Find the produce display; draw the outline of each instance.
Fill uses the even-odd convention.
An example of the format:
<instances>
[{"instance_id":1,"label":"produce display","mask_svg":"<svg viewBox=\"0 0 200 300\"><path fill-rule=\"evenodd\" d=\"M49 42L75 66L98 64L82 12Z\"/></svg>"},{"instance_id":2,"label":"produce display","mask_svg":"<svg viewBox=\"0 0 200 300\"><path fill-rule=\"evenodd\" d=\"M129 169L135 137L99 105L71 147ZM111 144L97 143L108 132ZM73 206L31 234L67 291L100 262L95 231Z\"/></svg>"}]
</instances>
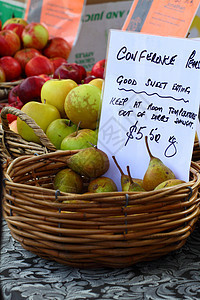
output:
<instances>
[{"instance_id":1,"label":"produce display","mask_svg":"<svg viewBox=\"0 0 200 300\"><path fill-rule=\"evenodd\" d=\"M76 63L68 63L67 59L71 50L67 41L59 37L50 38L47 28L39 23L28 23L24 20L19 18L13 18L6 21L0 32L0 81L4 82L20 80L22 81L11 89L8 95L8 105L13 106L22 111L36 122L44 132L57 150L74 150L83 149L79 153L72 155L66 163L66 168L55 175L54 184L55 189L69 193L83 193L116 192L117 188L113 180L105 175L109 167L109 161L106 153L97 148L98 126L101 110L101 94L104 82L105 59L94 64L91 72L86 72L83 66ZM113 159L121 175L121 190L130 192L135 191L143 192L175 185L184 182L176 178L172 171L158 158L151 154L146 137L146 145L150 159L149 165L143 179L132 178L130 166L127 166L127 174L123 173L114 155ZM11 129L20 135L26 141L40 144L40 140L29 126L18 117L8 113L7 117ZM87 189L84 189L85 179L87 183Z\"/></svg>"}]
</instances>

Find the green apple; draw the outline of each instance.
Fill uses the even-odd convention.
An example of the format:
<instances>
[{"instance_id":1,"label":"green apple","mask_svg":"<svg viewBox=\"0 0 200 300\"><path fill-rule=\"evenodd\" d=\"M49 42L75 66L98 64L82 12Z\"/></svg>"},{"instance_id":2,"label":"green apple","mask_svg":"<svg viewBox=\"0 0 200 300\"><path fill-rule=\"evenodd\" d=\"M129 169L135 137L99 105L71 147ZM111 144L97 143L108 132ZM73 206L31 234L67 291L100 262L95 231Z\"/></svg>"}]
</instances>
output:
<instances>
[{"instance_id":1,"label":"green apple","mask_svg":"<svg viewBox=\"0 0 200 300\"><path fill-rule=\"evenodd\" d=\"M47 136L52 143L57 148L55 149L60 149L60 147L62 140L70 134L76 131L77 130L77 126L67 119L57 119L53 121L52 121L47 128L46 133Z\"/></svg>"},{"instance_id":2,"label":"green apple","mask_svg":"<svg viewBox=\"0 0 200 300\"><path fill-rule=\"evenodd\" d=\"M100 115L101 103L101 90L96 86L88 84L83 84L76 87L72 90L70 91L66 97L64 106L65 110L66 113L68 117L73 123L78 124L80 121L80 127L83 128L95 129L97 126Z\"/></svg>"},{"instance_id":3,"label":"green apple","mask_svg":"<svg viewBox=\"0 0 200 300\"><path fill-rule=\"evenodd\" d=\"M47 128L52 121L56 119L60 119L61 118L60 114L58 110L55 106L34 101L30 101L24 105L21 109L24 113L33 119L44 132L46 132ZM31 128L23 121L18 117L17 120L17 128L18 132L25 140L34 142L39 143L40 143L40 139L36 136L32 128Z\"/></svg>"},{"instance_id":4,"label":"green apple","mask_svg":"<svg viewBox=\"0 0 200 300\"><path fill-rule=\"evenodd\" d=\"M73 89L78 86L76 82L70 79L53 79L46 81L43 85L41 91L41 100L44 104L45 100L47 104L55 105L54 106L58 109L60 113L62 118L66 118L66 114L64 108L65 99L68 93Z\"/></svg>"},{"instance_id":5,"label":"green apple","mask_svg":"<svg viewBox=\"0 0 200 300\"><path fill-rule=\"evenodd\" d=\"M69 168L67 168L60 171L55 175L53 183L54 187L54 188L66 193L81 193L83 189L83 181L80 175L75 172Z\"/></svg>"},{"instance_id":6,"label":"green apple","mask_svg":"<svg viewBox=\"0 0 200 300\"><path fill-rule=\"evenodd\" d=\"M72 133L64 138L62 142L61 141L60 149L63 150L71 150L82 149L86 148L91 147L97 144L97 134L94 130L88 129L81 129L76 132Z\"/></svg>"}]
</instances>

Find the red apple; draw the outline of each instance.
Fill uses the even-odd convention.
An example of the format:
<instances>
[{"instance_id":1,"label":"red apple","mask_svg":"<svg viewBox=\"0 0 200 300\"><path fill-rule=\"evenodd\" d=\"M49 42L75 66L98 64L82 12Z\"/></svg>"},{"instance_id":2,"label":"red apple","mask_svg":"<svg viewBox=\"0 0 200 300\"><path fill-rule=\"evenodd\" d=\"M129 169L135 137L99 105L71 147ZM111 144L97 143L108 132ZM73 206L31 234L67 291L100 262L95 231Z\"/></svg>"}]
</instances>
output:
<instances>
[{"instance_id":1,"label":"red apple","mask_svg":"<svg viewBox=\"0 0 200 300\"><path fill-rule=\"evenodd\" d=\"M55 71L53 77L55 79L70 79L76 82L77 83L81 83L81 76L79 68L76 64L72 63L62 63Z\"/></svg>"},{"instance_id":2,"label":"red apple","mask_svg":"<svg viewBox=\"0 0 200 300\"><path fill-rule=\"evenodd\" d=\"M37 75L45 80L45 82L53 78L51 77L46 74L41 74L39 75Z\"/></svg>"},{"instance_id":3,"label":"red apple","mask_svg":"<svg viewBox=\"0 0 200 300\"><path fill-rule=\"evenodd\" d=\"M0 19L0 30L2 30L2 21Z\"/></svg>"},{"instance_id":4,"label":"red apple","mask_svg":"<svg viewBox=\"0 0 200 300\"><path fill-rule=\"evenodd\" d=\"M37 49L31 48L24 48L20 50L15 53L14 58L20 63L23 73L25 70L25 66L28 61L32 58L36 56L41 55L41 54Z\"/></svg>"},{"instance_id":5,"label":"red apple","mask_svg":"<svg viewBox=\"0 0 200 300\"><path fill-rule=\"evenodd\" d=\"M4 69L0 66L0 82L5 82L6 81L6 77Z\"/></svg>"},{"instance_id":6,"label":"red apple","mask_svg":"<svg viewBox=\"0 0 200 300\"><path fill-rule=\"evenodd\" d=\"M30 76L25 79L19 84L18 93L20 99L23 103L24 104L30 101L35 101L39 102L41 99L41 89L44 83L46 82L45 79L40 76Z\"/></svg>"},{"instance_id":7,"label":"red apple","mask_svg":"<svg viewBox=\"0 0 200 300\"><path fill-rule=\"evenodd\" d=\"M13 122L13 121L17 119L17 116L16 116L12 114L7 114L7 119L9 124ZM23 105L22 103L18 103L14 104L10 104L6 106L13 107L14 107L18 109L21 109Z\"/></svg>"},{"instance_id":8,"label":"red apple","mask_svg":"<svg viewBox=\"0 0 200 300\"><path fill-rule=\"evenodd\" d=\"M68 58L71 50L71 47L69 43L64 38L60 37L54 37L50 39L49 39L44 49L43 50L43 54L49 58L56 57L62 57L66 59Z\"/></svg>"},{"instance_id":9,"label":"red apple","mask_svg":"<svg viewBox=\"0 0 200 300\"><path fill-rule=\"evenodd\" d=\"M56 69L63 63L67 63L67 60L62 57L52 57L54 58L50 58L50 59L53 64L54 68L54 73Z\"/></svg>"},{"instance_id":10,"label":"red apple","mask_svg":"<svg viewBox=\"0 0 200 300\"><path fill-rule=\"evenodd\" d=\"M101 60L95 63L92 68L91 73L91 75L93 75L98 78L102 78L103 80L104 76L104 73L106 60L104 59L102 60Z\"/></svg>"},{"instance_id":11,"label":"red apple","mask_svg":"<svg viewBox=\"0 0 200 300\"><path fill-rule=\"evenodd\" d=\"M34 48L39 50L43 49L46 45L48 41L49 37L49 33L46 27L44 26L40 23L35 22L31 22L26 26L25 27L22 33L22 37L23 47L26 48Z\"/></svg>"},{"instance_id":12,"label":"red apple","mask_svg":"<svg viewBox=\"0 0 200 300\"><path fill-rule=\"evenodd\" d=\"M6 77L6 81L11 81L19 79L22 73L22 71L21 67L19 63L16 59L11 56L5 56L0 58L0 65L4 70Z\"/></svg>"},{"instance_id":13,"label":"red apple","mask_svg":"<svg viewBox=\"0 0 200 300\"><path fill-rule=\"evenodd\" d=\"M40 55L32 58L25 66L25 73L27 77L32 76L43 74L45 74L49 75L53 74L54 70L53 64L52 63L49 58L46 57L42 55Z\"/></svg>"},{"instance_id":14,"label":"red apple","mask_svg":"<svg viewBox=\"0 0 200 300\"><path fill-rule=\"evenodd\" d=\"M3 30L1 31L0 32L0 56L12 56L21 48L21 44L19 36L13 31L11 30Z\"/></svg>"},{"instance_id":15,"label":"red apple","mask_svg":"<svg viewBox=\"0 0 200 300\"><path fill-rule=\"evenodd\" d=\"M17 23L9 23L11 24L7 24L4 28L3 30L9 30L14 31L19 37L21 42L21 38L22 32L25 27L23 24Z\"/></svg>"},{"instance_id":16,"label":"red apple","mask_svg":"<svg viewBox=\"0 0 200 300\"><path fill-rule=\"evenodd\" d=\"M76 63L72 63L72 64L77 66L79 69L80 74L81 78L81 83L83 79L84 80L87 75L86 69L81 65Z\"/></svg>"},{"instance_id":17,"label":"red apple","mask_svg":"<svg viewBox=\"0 0 200 300\"><path fill-rule=\"evenodd\" d=\"M93 75L89 75L87 76L86 76L83 82L85 84L89 83L90 81L97 78L97 77Z\"/></svg>"},{"instance_id":18,"label":"red apple","mask_svg":"<svg viewBox=\"0 0 200 300\"><path fill-rule=\"evenodd\" d=\"M14 104L18 102L22 102L21 101L19 98L19 85L14 86L9 92L8 95L8 104Z\"/></svg>"}]
</instances>

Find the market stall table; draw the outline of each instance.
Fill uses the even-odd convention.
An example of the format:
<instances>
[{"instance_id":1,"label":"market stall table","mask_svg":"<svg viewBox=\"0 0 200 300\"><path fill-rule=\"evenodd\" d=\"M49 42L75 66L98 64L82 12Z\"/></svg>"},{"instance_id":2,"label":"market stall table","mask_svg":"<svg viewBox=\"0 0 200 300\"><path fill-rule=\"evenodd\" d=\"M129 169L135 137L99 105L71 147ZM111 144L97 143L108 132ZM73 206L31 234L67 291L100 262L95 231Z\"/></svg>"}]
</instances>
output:
<instances>
[{"instance_id":1,"label":"market stall table","mask_svg":"<svg viewBox=\"0 0 200 300\"><path fill-rule=\"evenodd\" d=\"M28 251L23 249L19 243L13 239L5 222L3 222L3 236L1 248L1 283L4 300L18 300L22 299L31 300L41 300L45 299L58 300L66 299L69 300L92 299L105 300L118 299L123 300L144 299L155 300L168 299L172 300L179 299L195 300L200 299L200 228L197 226L195 230L188 239L185 245L180 249L154 261L139 263L131 267L120 269L113 269L103 268L92 270L77 269L59 264L53 261L44 260Z\"/></svg>"}]
</instances>

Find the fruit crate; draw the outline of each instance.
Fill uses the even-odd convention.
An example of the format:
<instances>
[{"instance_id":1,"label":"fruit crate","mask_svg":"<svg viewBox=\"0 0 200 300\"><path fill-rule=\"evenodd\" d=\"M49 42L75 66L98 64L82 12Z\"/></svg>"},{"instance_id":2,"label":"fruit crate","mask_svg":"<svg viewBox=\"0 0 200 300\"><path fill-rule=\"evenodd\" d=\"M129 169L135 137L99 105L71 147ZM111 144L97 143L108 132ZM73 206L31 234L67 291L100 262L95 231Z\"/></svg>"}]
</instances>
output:
<instances>
[{"instance_id":1,"label":"fruit crate","mask_svg":"<svg viewBox=\"0 0 200 300\"><path fill-rule=\"evenodd\" d=\"M1 153L0 157L2 161L11 161L13 159L22 155L35 154L41 154L52 151L56 150L55 146L52 144L42 129L38 126L34 120L20 110L14 107L5 107L1 111L0 141ZM17 116L33 129L34 133L39 137L41 144L39 144L32 142L28 142L25 140L18 134L11 130L10 130L7 118L7 114L12 114Z\"/></svg>"},{"instance_id":2,"label":"fruit crate","mask_svg":"<svg viewBox=\"0 0 200 300\"><path fill-rule=\"evenodd\" d=\"M34 253L43 258L78 268L95 268L99 267L122 268L131 266L137 263L156 259L182 247L194 229L200 213L199 206L200 201L198 191L200 183L199 164L191 162L189 182L159 190L146 192L118 192L71 194L53 190L53 180L57 172L66 167L66 159L82 150L73 151L58 151L37 155L28 155L15 158L10 164L5 172L3 208L4 217L12 235L25 249Z\"/></svg>"}]
</instances>

